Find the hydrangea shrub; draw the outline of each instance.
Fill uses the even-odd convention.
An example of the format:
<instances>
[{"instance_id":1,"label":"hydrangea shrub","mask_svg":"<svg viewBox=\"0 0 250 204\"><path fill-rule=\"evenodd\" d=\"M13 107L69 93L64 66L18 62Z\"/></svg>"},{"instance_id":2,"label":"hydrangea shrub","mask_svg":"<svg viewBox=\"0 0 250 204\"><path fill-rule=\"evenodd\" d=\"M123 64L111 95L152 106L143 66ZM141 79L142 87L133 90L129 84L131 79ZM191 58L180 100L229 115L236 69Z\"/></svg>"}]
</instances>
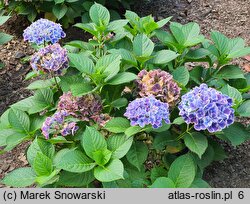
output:
<instances>
[{"instance_id":1,"label":"hydrangea shrub","mask_svg":"<svg viewBox=\"0 0 250 204\"><path fill-rule=\"evenodd\" d=\"M250 48L245 46L242 38L230 39L218 32L211 32L211 40L207 40L200 32L199 24L193 23L183 25L173 22L168 18L155 22L152 16L140 17L132 11L126 11L125 19L110 21L110 13L105 7L96 3L91 8L91 24L78 23L75 26L93 35L89 42L77 41L69 42L63 46L58 44L64 35L59 25L47 21L43 30L48 30L39 39L36 34L43 19L33 23L25 32L25 39L41 45L31 58L32 71L27 75L26 79L37 77L27 88L33 91L33 95L12 105L0 118L0 139L1 153L9 151L22 142L32 140L26 154L30 167L16 169L6 175L1 182L7 186L23 187L35 184L40 187L130 187L136 188L147 187L157 188L161 187L170 188L209 187L208 183L202 179L202 175L206 167L213 161L218 161L227 157L220 143L213 138L218 138L236 146L249 139L250 129L237 121L241 117L250 117L249 103L250 75L242 71L240 67L230 64L231 60L249 54ZM169 23L169 33L161 28ZM189 62L195 62L194 68L189 66ZM153 42L152 38L158 38L157 44Z\"/></svg>"}]
</instances>

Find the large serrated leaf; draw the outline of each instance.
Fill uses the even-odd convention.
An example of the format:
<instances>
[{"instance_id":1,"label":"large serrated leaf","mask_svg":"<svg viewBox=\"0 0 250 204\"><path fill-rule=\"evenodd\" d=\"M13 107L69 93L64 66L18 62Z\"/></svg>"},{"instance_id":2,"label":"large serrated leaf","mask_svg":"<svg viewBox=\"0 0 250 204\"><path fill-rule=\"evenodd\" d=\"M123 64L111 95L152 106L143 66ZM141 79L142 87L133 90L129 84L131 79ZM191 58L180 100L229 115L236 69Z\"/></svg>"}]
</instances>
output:
<instances>
[{"instance_id":1,"label":"large serrated leaf","mask_svg":"<svg viewBox=\"0 0 250 204\"><path fill-rule=\"evenodd\" d=\"M94 169L94 175L96 179L102 182L109 182L121 179L123 179L123 173L124 169L123 164L119 159L114 159L107 165L103 167L99 166Z\"/></svg>"},{"instance_id":2,"label":"large serrated leaf","mask_svg":"<svg viewBox=\"0 0 250 204\"><path fill-rule=\"evenodd\" d=\"M65 151L61 156L61 154L57 154L54 160L54 165L55 163L56 168L65 170L71 172L80 173L89 171L94 168L96 164L83 153L81 151L77 150L67 150L69 151Z\"/></svg>"},{"instance_id":3,"label":"large serrated leaf","mask_svg":"<svg viewBox=\"0 0 250 204\"><path fill-rule=\"evenodd\" d=\"M14 109L12 108L9 112L8 119L10 123L10 124L14 129L26 132L27 133L29 132L30 128L30 120L27 114L24 112L20 110Z\"/></svg>"},{"instance_id":4,"label":"large serrated leaf","mask_svg":"<svg viewBox=\"0 0 250 204\"><path fill-rule=\"evenodd\" d=\"M93 159L94 159L94 152L101 150L107 149L107 144L105 138L93 127L89 127L87 126L85 131L83 134L81 141L81 143L87 155Z\"/></svg>"},{"instance_id":5,"label":"large serrated leaf","mask_svg":"<svg viewBox=\"0 0 250 204\"><path fill-rule=\"evenodd\" d=\"M133 144L130 149L126 155L126 157L130 164L131 164L137 168L139 171L141 166L144 162L145 162L148 156L148 149L146 145L142 142L136 141L138 142L133 143Z\"/></svg>"},{"instance_id":6,"label":"large serrated leaf","mask_svg":"<svg viewBox=\"0 0 250 204\"><path fill-rule=\"evenodd\" d=\"M189 154L187 154L177 158L171 165L168 173L168 177L172 180L177 188L186 188L190 187L190 186L194 180L195 176L196 168L194 162L192 158Z\"/></svg>"},{"instance_id":7,"label":"large serrated leaf","mask_svg":"<svg viewBox=\"0 0 250 204\"><path fill-rule=\"evenodd\" d=\"M137 35L134 39L133 46L133 50L135 54L136 55L142 57L147 57L151 56L152 53L154 49L154 43L144 34L141 34Z\"/></svg>"},{"instance_id":8,"label":"large serrated leaf","mask_svg":"<svg viewBox=\"0 0 250 204\"><path fill-rule=\"evenodd\" d=\"M208 146L208 142L206 136L198 132L192 132L194 133L186 134L185 133L184 140L185 144L191 151L195 153L201 158L201 157L205 152Z\"/></svg>"},{"instance_id":9,"label":"large serrated leaf","mask_svg":"<svg viewBox=\"0 0 250 204\"><path fill-rule=\"evenodd\" d=\"M116 158L119 159L125 156L126 154L129 150L132 144L133 140L133 137L127 138L127 136L123 134L118 134L120 135L114 135L109 137L107 141L108 147L108 149L112 151L112 158Z\"/></svg>"},{"instance_id":10,"label":"large serrated leaf","mask_svg":"<svg viewBox=\"0 0 250 204\"><path fill-rule=\"evenodd\" d=\"M3 178L2 183L8 186L17 187L26 187L32 185L35 181L36 176L34 171L29 167L24 167L26 168L21 168L13 170L13 171L6 175L4 179Z\"/></svg>"}]
</instances>

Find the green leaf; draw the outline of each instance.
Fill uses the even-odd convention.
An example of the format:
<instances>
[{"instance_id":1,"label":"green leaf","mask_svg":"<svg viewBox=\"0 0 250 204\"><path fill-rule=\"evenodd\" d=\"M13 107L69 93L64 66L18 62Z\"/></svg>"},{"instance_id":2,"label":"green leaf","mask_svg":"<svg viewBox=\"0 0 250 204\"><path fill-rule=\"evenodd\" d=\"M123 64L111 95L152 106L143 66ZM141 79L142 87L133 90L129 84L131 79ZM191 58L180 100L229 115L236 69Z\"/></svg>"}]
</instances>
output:
<instances>
[{"instance_id":1,"label":"green leaf","mask_svg":"<svg viewBox=\"0 0 250 204\"><path fill-rule=\"evenodd\" d=\"M30 102L33 105L29 108L28 112L29 114L33 114L39 112L40 112L52 106L53 104L53 93L51 89L49 88L45 88L47 89L40 89L35 92L35 94Z\"/></svg>"},{"instance_id":2,"label":"green leaf","mask_svg":"<svg viewBox=\"0 0 250 204\"><path fill-rule=\"evenodd\" d=\"M95 167L97 165L83 153L78 150L66 150L62 153L59 152L56 156L54 160L54 165L55 163L56 168L65 170L71 172L80 173L89 171Z\"/></svg>"},{"instance_id":3,"label":"green leaf","mask_svg":"<svg viewBox=\"0 0 250 204\"><path fill-rule=\"evenodd\" d=\"M182 29L183 25L180 24L175 22L171 22L170 25L170 29L176 40L180 45L184 45L184 44L186 40L184 33L183 34Z\"/></svg>"},{"instance_id":4,"label":"green leaf","mask_svg":"<svg viewBox=\"0 0 250 204\"><path fill-rule=\"evenodd\" d=\"M248 139L250 138L250 132L246 130L245 126L239 123L235 123L233 124L227 128L224 129L223 132L226 137L227 138L229 139L232 144L232 145L236 146L242 143Z\"/></svg>"},{"instance_id":5,"label":"green leaf","mask_svg":"<svg viewBox=\"0 0 250 204\"><path fill-rule=\"evenodd\" d=\"M151 188L175 188L175 183L169 178L163 177L159 177L159 179L158 177L150 187Z\"/></svg>"},{"instance_id":6,"label":"green leaf","mask_svg":"<svg viewBox=\"0 0 250 204\"><path fill-rule=\"evenodd\" d=\"M240 116L245 117L250 117L250 100L247 100L244 102L238 107L237 112Z\"/></svg>"},{"instance_id":7,"label":"green leaf","mask_svg":"<svg viewBox=\"0 0 250 204\"><path fill-rule=\"evenodd\" d=\"M153 183L157 178L162 177L168 176L167 175L168 171L163 167L161 166L157 166L159 167L154 167L151 171L151 173L150 178Z\"/></svg>"},{"instance_id":8,"label":"green leaf","mask_svg":"<svg viewBox=\"0 0 250 204\"><path fill-rule=\"evenodd\" d=\"M195 153L201 158L201 157L205 152L208 146L208 144L207 137L204 135L198 132L192 132L194 133L186 134L185 133L184 140L185 144L191 151Z\"/></svg>"},{"instance_id":9,"label":"green leaf","mask_svg":"<svg viewBox=\"0 0 250 204\"><path fill-rule=\"evenodd\" d=\"M60 4L56 4L53 8L52 11L54 15L55 15L58 20L59 20L63 17L64 17L67 12L68 8L66 5L62 4L58 5Z\"/></svg>"},{"instance_id":10,"label":"green leaf","mask_svg":"<svg viewBox=\"0 0 250 204\"><path fill-rule=\"evenodd\" d=\"M0 16L0 26L4 24L11 16Z\"/></svg>"},{"instance_id":11,"label":"green leaf","mask_svg":"<svg viewBox=\"0 0 250 204\"><path fill-rule=\"evenodd\" d=\"M16 132L14 129L1 129L0 132L0 146L5 146L7 145L7 141L6 143L8 137L17 133Z\"/></svg>"},{"instance_id":12,"label":"green leaf","mask_svg":"<svg viewBox=\"0 0 250 204\"><path fill-rule=\"evenodd\" d=\"M168 176L174 183L177 188L186 188L190 187L190 186L194 180L196 171L196 168L192 157L188 154L178 157L171 165L168 174Z\"/></svg>"},{"instance_id":13,"label":"green leaf","mask_svg":"<svg viewBox=\"0 0 250 204\"><path fill-rule=\"evenodd\" d=\"M108 10L103 6L100 4L96 3L92 6L91 7L89 11L89 14L91 19L95 24L99 26L103 25L107 26L109 24L110 18L110 14Z\"/></svg>"},{"instance_id":14,"label":"green leaf","mask_svg":"<svg viewBox=\"0 0 250 204\"><path fill-rule=\"evenodd\" d=\"M126 131L126 129L130 127L130 124L128 120L124 118L120 117L116 117L107 122L104 128L111 132L116 133L122 133Z\"/></svg>"},{"instance_id":15,"label":"green leaf","mask_svg":"<svg viewBox=\"0 0 250 204\"><path fill-rule=\"evenodd\" d=\"M212 32L211 33L211 38L215 44L216 47L220 53L220 55L223 55L229 53L230 49L229 51L229 40L226 36L219 32L215 31L214 31Z\"/></svg>"},{"instance_id":16,"label":"green leaf","mask_svg":"<svg viewBox=\"0 0 250 204\"><path fill-rule=\"evenodd\" d=\"M122 20L117 20L110 22L107 28L108 31L114 31L118 30L122 28L126 25L127 25L128 21L129 20L120 19Z\"/></svg>"},{"instance_id":17,"label":"green leaf","mask_svg":"<svg viewBox=\"0 0 250 204\"><path fill-rule=\"evenodd\" d=\"M127 106L128 102L129 101L125 98L120 98L116 100L111 103L111 105L115 108L119 109L119 108Z\"/></svg>"},{"instance_id":18,"label":"green leaf","mask_svg":"<svg viewBox=\"0 0 250 204\"><path fill-rule=\"evenodd\" d=\"M236 58L246 56L250 54L250 47L246 47L240 50L238 50L229 54L227 58Z\"/></svg>"},{"instance_id":19,"label":"green leaf","mask_svg":"<svg viewBox=\"0 0 250 204\"><path fill-rule=\"evenodd\" d=\"M126 154L129 150L132 144L133 140L133 138L132 137L128 138L124 134L120 134L118 135L113 135L109 137L107 141L108 147L108 149L112 151L112 158L116 158L119 159L125 156Z\"/></svg>"},{"instance_id":20,"label":"green leaf","mask_svg":"<svg viewBox=\"0 0 250 204\"><path fill-rule=\"evenodd\" d=\"M126 157L130 164L131 164L137 168L139 171L141 166L144 162L145 162L148 156L148 149L146 145L142 142L136 141L138 142L133 143L130 149L126 155Z\"/></svg>"},{"instance_id":21,"label":"green leaf","mask_svg":"<svg viewBox=\"0 0 250 204\"><path fill-rule=\"evenodd\" d=\"M172 143L170 142L174 141L175 137L174 139L172 134L171 136L171 133L168 131L163 131L165 132L158 133L155 137L153 141L153 148L157 150L162 150L167 146L165 145Z\"/></svg>"},{"instance_id":22,"label":"green leaf","mask_svg":"<svg viewBox=\"0 0 250 204\"><path fill-rule=\"evenodd\" d=\"M84 82L80 83L75 83L70 85L70 89L74 97L75 96L81 96L85 95L89 93L94 89L91 83L87 82L84 83Z\"/></svg>"},{"instance_id":23,"label":"green leaf","mask_svg":"<svg viewBox=\"0 0 250 204\"><path fill-rule=\"evenodd\" d=\"M159 29L160 30L156 30L155 33L157 38L165 45L172 45L177 43L174 37L170 33Z\"/></svg>"},{"instance_id":24,"label":"green leaf","mask_svg":"<svg viewBox=\"0 0 250 204\"><path fill-rule=\"evenodd\" d=\"M243 72L238 66L232 65L229 65L222 67L219 72L215 75L215 77L223 79L237 79L241 78L245 79Z\"/></svg>"},{"instance_id":25,"label":"green leaf","mask_svg":"<svg viewBox=\"0 0 250 204\"><path fill-rule=\"evenodd\" d=\"M60 136L56 136L58 137L54 137L48 140L47 141L52 144L61 144L70 143L74 143L72 141L68 141L64 138L66 137Z\"/></svg>"},{"instance_id":26,"label":"green leaf","mask_svg":"<svg viewBox=\"0 0 250 204\"><path fill-rule=\"evenodd\" d=\"M228 157L223 148L218 142L211 140L209 142L212 146L214 150L214 156L213 160L216 161L221 161L227 158Z\"/></svg>"},{"instance_id":27,"label":"green leaf","mask_svg":"<svg viewBox=\"0 0 250 204\"><path fill-rule=\"evenodd\" d=\"M49 158L52 159L54 155L55 151L55 147L52 144L45 140L40 138L35 138L35 139L29 147L27 151L27 159L30 165L33 165L34 160L38 152L39 152L45 155Z\"/></svg>"},{"instance_id":28,"label":"green leaf","mask_svg":"<svg viewBox=\"0 0 250 204\"><path fill-rule=\"evenodd\" d=\"M133 66L137 66L137 61L133 54L128 50L121 48L120 49L110 50L110 52L115 54L116 53L117 53L121 55L122 59L123 60L129 63L130 64L135 65Z\"/></svg>"},{"instance_id":29,"label":"green leaf","mask_svg":"<svg viewBox=\"0 0 250 204\"><path fill-rule=\"evenodd\" d=\"M125 135L128 137L130 137L138 133L143 131L143 129L139 126L132 126L128 128L125 130Z\"/></svg>"},{"instance_id":30,"label":"green leaf","mask_svg":"<svg viewBox=\"0 0 250 204\"><path fill-rule=\"evenodd\" d=\"M96 64L96 68L105 78L104 82L105 81L106 82L116 75L119 71L120 70L121 56L117 54L110 54L102 57L98 60Z\"/></svg>"},{"instance_id":31,"label":"green leaf","mask_svg":"<svg viewBox=\"0 0 250 204\"><path fill-rule=\"evenodd\" d=\"M111 158L112 152L110 150L106 149L101 149L103 150L98 150L92 153L93 157L93 160L100 166L102 166L109 162L110 158Z\"/></svg>"},{"instance_id":32,"label":"green leaf","mask_svg":"<svg viewBox=\"0 0 250 204\"><path fill-rule=\"evenodd\" d=\"M40 152L39 151L36 155L35 160L34 158L33 168L38 176L43 176L47 175L47 176L51 174L53 170L52 164L52 160L48 157Z\"/></svg>"},{"instance_id":33,"label":"green leaf","mask_svg":"<svg viewBox=\"0 0 250 204\"><path fill-rule=\"evenodd\" d=\"M88 23L84 24L82 23L78 23L74 25L74 26L82 29L86 31L94 36L97 36L98 34L98 32L94 23Z\"/></svg>"},{"instance_id":34,"label":"green leaf","mask_svg":"<svg viewBox=\"0 0 250 204\"><path fill-rule=\"evenodd\" d=\"M59 4L64 2L66 0L54 0L55 4Z\"/></svg>"},{"instance_id":35,"label":"green leaf","mask_svg":"<svg viewBox=\"0 0 250 204\"><path fill-rule=\"evenodd\" d=\"M195 179L190 187L191 188L211 188L211 186L205 181L200 178L196 178L198 179Z\"/></svg>"},{"instance_id":36,"label":"green leaf","mask_svg":"<svg viewBox=\"0 0 250 204\"><path fill-rule=\"evenodd\" d=\"M34 171L29 167L25 167L23 168L19 168L14 170L5 176L3 180L2 179L2 183L8 186L15 187L26 187L32 185L35 181L36 176Z\"/></svg>"},{"instance_id":37,"label":"green leaf","mask_svg":"<svg viewBox=\"0 0 250 204\"><path fill-rule=\"evenodd\" d=\"M54 85L55 84L54 79L49 79L47 80L37 80L31 83L26 89L34 90L35 89L42 89L50 87ZM59 77L57 77L57 81L60 81Z\"/></svg>"},{"instance_id":38,"label":"green leaf","mask_svg":"<svg viewBox=\"0 0 250 204\"><path fill-rule=\"evenodd\" d=\"M82 138L81 143L87 155L93 159L94 159L94 157L93 153L100 150L107 149L107 144L105 139L103 135L102 135L93 127L89 127L87 126L85 131L83 134Z\"/></svg>"},{"instance_id":39,"label":"green leaf","mask_svg":"<svg viewBox=\"0 0 250 204\"><path fill-rule=\"evenodd\" d=\"M169 50L163 50L156 52L155 57L153 59L153 63L156 64L165 64L172 61L172 60L176 59L179 55L179 54L173 51Z\"/></svg>"},{"instance_id":40,"label":"green leaf","mask_svg":"<svg viewBox=\"0 0 250 204\"><path fill-rule=\"evenodd\" d=\"M173 71L175 72L171 73L173 74L173 78L178 82L184 86L186 86L189 81L189 72L187 68L183 66L179 67Z\"/></svg>"},{"instance_id":41,"label":"green leaf","mask_svg":"<svg viewBox=\"0 0 250 204\"><path fill-rule=\"evenodd\" d=\"M94 169L94 175L96 179L102 182L109 182L121 179L123 179L123 173L124 169L123 164L119 159L114 159L107 165L103 167L99 166Z\"/></svg>"},{"instance_id":42,"label":"green leaf","mask_svg":"<svg viewBox=\"0 0 250 204\"><path fill-rule=\"evenodd\" d=\"M86 186L93 181L94 181L95 177L94 179L93 171L90 171L82 173L75 173L64 171L62 171L60 175L60 177L58 183L59 185L71 187L84 187Z\"/></svg>"},{"instance_id":43,"label":"green leaf","mask_svg":"<svg viewBox=\"0 0 250 204\"><path fill-rule=\"evenodd\" d=\"M47 175L41 176L36 177L36 182L38 183L39 187L41 187L49 185L54 183L58 181L59 177L57 174L58 174L60 170L54 170L51 174Z\"/></svg>"},{"instance_id":44,"label":"green leaf","mask_svg":"<svg viewBox=\"0 0 250 204\"><path fill-rule=\"evenodd\" d=\"M196 60L204 58L210 54L210 53L207 49L201 48L200 48L193 50L189 50L189 51L185 57L186 58L190 60Z\"/></svg>"},{"instance_id":45,"label":"green leaf","mask_svg":"<svg viewBox=\"0 0 250 204\"><path fill-rule=\"evenodd\" d=\"M34 99L34 96L33 96L26 98L17 102L17 103L11 105L12 108L17 109L23 111L30 111L28 110L36 104L33 103L35 103L33 99Z\"/></svg>"},{"instance_id":46,"label":"green leaf","mask_svg":"<svg viewBox=\"0 0 250 204\"><path fill-rule=\"evenodd\" d=\"M25 133L21 132L20 134L20 132L16 132L15 134L10 135L6 138L6 142L7 146L3 149L6 151L11 151L15 146L28 139L29 139L29 136Z\"/></svg>"},{"instance_id":47,"label":"green leaf","mask_svg":"<svg viewBox=\"0 0 250 204\"><path fill-rule=\"evenodd\" d=\"M119 73L110 80L107 83L111 85L117 85L125 83L127 83L134 80L138 78L137 75L133 74L135 73L125 72L121 72L123 73Z\"/></svg>"},{"instance_id":48,"label":"green leaf","mask_svg":"<svg viewBox=\"0 0 250 204\"><path fill-rule=\"evenodd\" d=\"M172 17L168 17L166 18L161 20L157 22L158 28L161 28L162 27L170 21Z\"/></svg>"},{"instance_id":49,"label":"green leaf","mask_svg":"<svg viewBox=\"0 0 250 204\"><path fill-rule=\"evenodd\" d=\"M223 88L221 90L222 93L227 95L232 98L233 98L235 103L238 103L242 101L242 96L240 92L235 88L230 86L231 85L226 84L228 85L223 86Z\"/></svg>"},{"instance_id":50,"label":"green leaf","mask_svg":"<svg viewBox=\"0 0 250 204\"><path fill-rule=\"evenodd\" d=\"M30 128L30 120L28 116L25 112L15 109L11 108L9 112L9 114L8 119L10 124L14 129L26 132L27 133L29 132Z\"/></svg>"},{"instance_id":51,"label":"green leaf","mask_svg":"<svg viewBox=\"0 0 250 204\"><path fill-rule=\"evenodd\" d=\"M0 32L0 45L2 45L8 42L9 41L13 38L13 36L2 32Z\"/></svg>"},{"instance_id":52,"label":"green leaf","mask_svg":"<svg viewBox=\"0 0 250 204\"><path fill-rule=\"evenodd\" d=\"M140 34L138 35L134 38L133 45L133 50L135 54L136 55L142 57L147 57L151 56L152 53L154 49L154 43L144 34Z\"/></svg>"},{"instance_id":53,"label":"green leaf","mask_svg":"<svg viewBox=\"0 0 250 204\"><path fill-rule=\"evenodd\" d=\"M92 74L94 70L94 64L92 60L87 57L83 54L68 53L68 58L69 56L70 61L80 72L88 74Z\"/></svg>"},{"instance_id":54,"label":"green leaf","mask_svg":"<svg viewBox=\"0 0 250 204\"><path fill-rule=\"evenodd\" d=\"M192 22L182 26L182 28L181 29L185 37L185 41L184 46L187 47L193 46L198 44L204 41L204 39L205 39L203 35L199 35L200 33L200 26L196 23Z\"/></svg>"},{"instance_id":55,"label":"green leaf","mask_svg":"<svg viewBox=\"0 0 250 204\"><path fill-rule=\"evenodd\" d=\"M213 147L210 145L208 145L208 147L205 152L202 156L201 159L195 154L191 155L194 157L195 164L196 163L199 167L203 172L204 168L205 168L211 164L214 158L215 153Z\"/></svg>"},{"instance_id":56,"label":"green leaf","mask_svg":"<svg viewBox=\"0 0 250 204\"><path fill-rule=\"evenodd\" d=\"M186 122L184 120L182 117L179 117L177 118L173 121L173 124L180 125Z\"/></svg>"}]
</instances>

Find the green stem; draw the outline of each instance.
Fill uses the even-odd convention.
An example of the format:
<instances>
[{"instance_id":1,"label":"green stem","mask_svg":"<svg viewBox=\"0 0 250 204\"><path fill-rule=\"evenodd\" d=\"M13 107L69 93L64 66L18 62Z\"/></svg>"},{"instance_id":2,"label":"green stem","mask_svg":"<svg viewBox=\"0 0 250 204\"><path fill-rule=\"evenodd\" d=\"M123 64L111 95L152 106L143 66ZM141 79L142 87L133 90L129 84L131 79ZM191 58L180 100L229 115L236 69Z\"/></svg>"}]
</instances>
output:
<instances>
[{"instance_id":1,"label":"green stem","mask_svg":"<svg viewBox=\"0 0 250 204\"><path fill-rule=\"evenodd\" d=\"M52 71L51 74L54 79L56 86L59 92L60 89L61 90L57 80L56 77Z\"/></svg>"},{"instance_id":2,"label":"green stem","mask_svg":"<svg viewBox=\"0 0 250 204\"><path fill-rule=\"evenodd\" d=\"M189 131L194 127L192 125L189 129L189 125L188 123L186 131L179 135L176 139L177 140L179 140L183 138L186 133L191 134Z\"/></svg>"}]
</instances>

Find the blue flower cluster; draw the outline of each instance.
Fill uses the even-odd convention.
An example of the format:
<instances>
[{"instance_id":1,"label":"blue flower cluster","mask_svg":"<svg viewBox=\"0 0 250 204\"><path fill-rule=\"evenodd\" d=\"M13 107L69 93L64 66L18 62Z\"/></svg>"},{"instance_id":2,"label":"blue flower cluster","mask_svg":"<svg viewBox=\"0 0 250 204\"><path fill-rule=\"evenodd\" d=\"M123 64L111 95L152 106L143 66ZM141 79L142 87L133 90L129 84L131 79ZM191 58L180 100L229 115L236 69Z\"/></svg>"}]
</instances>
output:
<instances>
[{"instance_id":1,"label":"blue flower cluster","mask_svg":"<svg viewBox=\"0 0 250 204\"><path fill-rule=\"evenodd\" d=\"M57 74L61 74L63 69L65 69L67 68L69 64L67 54L67 50L63 48L57 43L55 44L46 46L45 48L42 48L32 56L31 61L30 63L32 68L36 71L40 70L47 73L53 71L51 72L55 72Z\"/></svg>"},{"instance_id":2,"label":"blue flower cluster","mask_svg":"<svg viewBox=\"0 0 250 204\"><path fill-rule=\"evenodd\" d=\"M141 98L136 99L130 103L129 104L124 115L125 116L131 121L131 126L135 126L138 125L143 128L146 124L147 125L151 124L153 128L158 128L162 126L162 120L163 120L168 124L170 123L169 116L169 105L166 103L161 102L161 101L156 99L152 96Z\"/></svg>"},{"instance_id":3,"label":"blue flower cluster","mask_svg":"<svg viewBox=\"0 0 250 204\"><path fill-rule=\"evenodd\" d=\"M211 133L215 132L220 131L230 125L234 122L234 109L232 108L233 104L233 100L229 96L225 95L218 91L212 88L208 88L207 84L202 84L198 87L196 87L186 94L182 96L182 99L178 107L181 113L179 113L187 124L194 124L194 128L198 131L207 129Z\"/></svg>"},{"instance_id":4,"label":"blue flower cluster","mask_svg":"<svg viewBox=\"0 0 250 204\"><path fill-rule=\"evenodd\" d=\"M65 121L67 116L69 116L69 114L65 111L57 111L53 116L49 117L47 117L41 128L42 132L46 139L49 139L49 135L52 134L56 137L59 133L60 134L63 136L72 135L76 134L75 133L79 128L76 124L75 122L67 122Z\"/></svg>"},{"instance_id":5,"label":"blue flower cluster","mask_svg":"<svg viewBox=\"0 0 250 204\"><path fill-rule=\"evenodd\" d=\"M58 42L60 39L65 37L66 35L64 31L62 30L61 25L53 22L46 19L39 19L33 23L28 27L24 30L23 36L25 41L28 41L32 43L37 43L35 44L40 45L44 43L45 42L49 43L50 42L53 44Z\"/></svg>"}]
</instances>

